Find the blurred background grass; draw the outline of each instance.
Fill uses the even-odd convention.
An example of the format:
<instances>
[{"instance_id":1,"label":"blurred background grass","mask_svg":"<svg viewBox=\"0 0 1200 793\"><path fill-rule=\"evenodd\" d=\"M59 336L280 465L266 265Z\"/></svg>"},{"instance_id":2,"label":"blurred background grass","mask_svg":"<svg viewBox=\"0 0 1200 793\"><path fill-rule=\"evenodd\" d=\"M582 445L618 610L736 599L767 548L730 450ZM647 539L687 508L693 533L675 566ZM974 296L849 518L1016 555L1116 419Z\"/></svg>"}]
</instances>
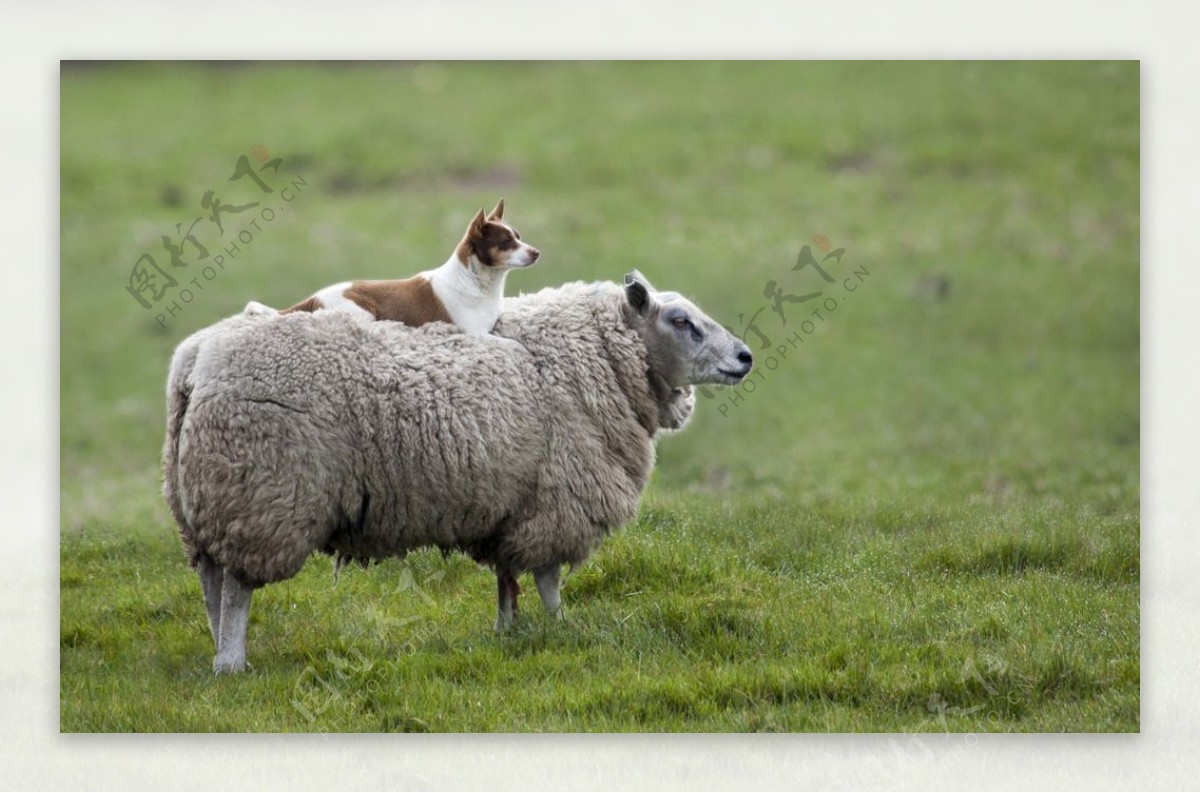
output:
<instances>
[{"instance_id":1,"label":"blurred background grass","mask_svg":"<svg viewBox=\"0 0 1200 793\"><path fill-rule=\"evenodd\" d=\"M928 614L879 618L894 625L980 607L976 628L998 620L995 653L1028 660L1030 681L1060 672L1093 681L1040 715L1009 711L1001 725L958 724L983 729L1136 729L1138 662L1139 72L1133 62L826 63L82 64L64 67L61 91L61 442L64 637L122 617L102 603L137 550L153 546L161 557L144 575L175 578L188 593L163 621L191 620L180 667L203 672L207 661L198 588L182 562L159 491L165 372L172 348L190 333L254 300L285 306L339 279L401 277L445 261L474 210L506 197L508 218L544 253L538 266L509 277L509 294L578 279L615 279L636 266L661 288L676 289L731 327L755 314L772 348L784 343L817 304L784 304L786 326L763 296L767 280L796 295L823 289L843 303L770 371L767 350L758 350L762 379L737 403L717 389L684 433L664 440L644 519L599 551L593 573L624 558L644 560L623 584L661 594L682 613L703 593L746 583L751 568L771 570L759 593L802 609L812 581L838 579L867 599L880 581L918 580ZM266 200L280 212L175 316L160 324L125 291L130 269L144 251L167 267L159 239L203 214L201 195L211 188L227 204ZM67 696L102 659L116 691L121 669L137 668L161 633L112 643L63 642L64 725L134 729L204 723L195 713L165 722L105 721L101 683L86 683L87 696ZM907 717L866 697L826 728L928 728L924 699L912 693ZM255 144L284 160L268 183L306 182L288 204L228 176ZM886 670L863 672L886 703L896 699L888 683L917 658L954 680L963 658L934 662L918 647L930 637L898 643ZM659 728L822 728L786 715L756 721L728 702L706 721L663 716ZM490 603L486 575L462 575L467 624L448 625L439 603L442 635L482 633ZM845 250L831 286L791 265L816 233ZM617 609L622 592L570 592L567 608ZM732 610L785 630L794 612L765 609L752 598ZM779 648L747 642L747 665L783 663ZM689 564L719 567L712 577L668 593ZM204 220L196 236L215 256L224 239ZM225 240L247 227L250 212L225 216ZM799 644L815 682L832 673ZM851 294L839 284L860 267L870 273ZM535 709L523 728L563 726ZM464 716L442 728L503 728ZM806 617L806 635L844 630ZM873 652L879 638L869 629L852 652ZM717 629L696 624L698 646ZM1010 600L1008 616L983 613ZM663 633L647 622L647 642Z\"/></svg>"}]
</instances>

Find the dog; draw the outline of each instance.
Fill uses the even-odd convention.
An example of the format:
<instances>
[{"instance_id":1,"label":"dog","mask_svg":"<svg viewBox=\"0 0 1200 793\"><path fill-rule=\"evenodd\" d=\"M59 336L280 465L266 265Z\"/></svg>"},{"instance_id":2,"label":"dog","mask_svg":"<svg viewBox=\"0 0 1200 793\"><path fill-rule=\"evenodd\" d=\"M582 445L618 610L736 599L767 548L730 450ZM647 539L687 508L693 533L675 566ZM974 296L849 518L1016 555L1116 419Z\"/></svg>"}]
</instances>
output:
<instances>
[{"instance_id":1,"label":"dog","mask_svg":"<svg viewBox=\"0 0 1200 793\"><path fill-rule=\"evenodd\" d=\"M436 321L452 323L468 334L482 336L490 334L502 310L505 280L510 270L531 267L540 257L539 250L522 241L519 231L503 221L504 203L502 198L489 214L481 208L472 220L450 258L440 267L400 280L347 281L324 288L299 303L279 311L254 301L249 302L243 312L251 314L309 312L320 310L340 310L363 314L377 320L391 320L414 326Z\"/></svg>"}]
</instances>

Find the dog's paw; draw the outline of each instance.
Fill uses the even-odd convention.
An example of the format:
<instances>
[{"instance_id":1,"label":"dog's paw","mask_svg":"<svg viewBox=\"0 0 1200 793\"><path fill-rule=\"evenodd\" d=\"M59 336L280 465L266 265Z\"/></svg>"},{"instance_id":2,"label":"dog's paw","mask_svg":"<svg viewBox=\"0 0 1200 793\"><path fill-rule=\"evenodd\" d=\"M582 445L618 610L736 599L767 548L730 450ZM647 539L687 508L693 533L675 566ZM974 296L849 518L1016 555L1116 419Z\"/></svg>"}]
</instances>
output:
<instances>
[{"instance_id":1,"label":"dog's paw","mask_svg":"<svg viewBox=\"0 0 1200 793\"><path fill-rule=\"evenodd\" d=\"M511 350L528 353L528 349L519 341L508 337L498 336L490 334L486 337L494 342Z\"/></svg>"},{"instance_id":2,"label":"dog's paw","mask_svg":"<svg viewBox=\"0 0 1200 793\"><path fill-rule=\"evenodd\" d=\"M270 315L279 314L278 310L255 301L249 301L246 305L242 313L246 315Z\"/></svg>"}]
</instances>

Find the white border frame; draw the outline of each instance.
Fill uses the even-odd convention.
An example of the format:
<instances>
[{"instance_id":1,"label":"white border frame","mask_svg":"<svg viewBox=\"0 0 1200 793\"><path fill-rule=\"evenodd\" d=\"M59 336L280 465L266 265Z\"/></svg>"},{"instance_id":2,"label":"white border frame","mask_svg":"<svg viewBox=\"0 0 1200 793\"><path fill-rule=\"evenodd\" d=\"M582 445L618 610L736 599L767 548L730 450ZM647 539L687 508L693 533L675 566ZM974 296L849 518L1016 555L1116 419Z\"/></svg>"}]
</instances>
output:
<instances>
[{"instance_id":1,"label":"white border frame","mask_svg":"<svg viewBox=\"0 0 1200 793\"><path fill-rule=\"evenodd\" d=\"M1200 292L1200 223L1198 94L1200 9L1173 3L926 2L918 6L854 0L810 6L763 2L663 4L617 0L586 7L519 1L402 7L342 2L301 7L296 1L248 5L220 0L177 7L155 2L47 4L0 11L0 58L4 63L0 147L5 183L0 200L9 299L0 317L4 335L0 411L7 431L0 449L0 501L6 508L0 602L0 786L36 788L274 789L417 788L493 789L1092 788L1185 787L1200 779L1196 741L1200 728L1197 544L1200 372L1195 363L1200 314L1191 304ZM913 762L897 761L901 736L63 736L58 733L58 62L61 58L819 58L1125 58L1142 60L1143 110L1142 428L1143 516L1142 571L1142 735L1081 736L925 736Z\"/></svg>"}]
</instances>

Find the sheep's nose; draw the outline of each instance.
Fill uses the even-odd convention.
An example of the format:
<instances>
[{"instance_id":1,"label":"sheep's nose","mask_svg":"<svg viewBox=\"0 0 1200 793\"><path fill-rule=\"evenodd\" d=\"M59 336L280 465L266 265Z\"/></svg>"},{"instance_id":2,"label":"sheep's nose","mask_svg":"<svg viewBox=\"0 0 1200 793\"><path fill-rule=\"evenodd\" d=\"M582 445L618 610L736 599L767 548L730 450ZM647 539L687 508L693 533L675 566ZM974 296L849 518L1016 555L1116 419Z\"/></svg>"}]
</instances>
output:
<instances>
[{"instance_id":1,"label":"sheep's nose","mask_svg":"<svg viewBox=\"0 0 1200 793\"><path fill-rule=\"evenodd\" d=\"M738 361L743 364L748 368L753 364L753 358L752 354L748 348L744 348L738 353L737 357Z\"/></svg>"}]
</instances>

